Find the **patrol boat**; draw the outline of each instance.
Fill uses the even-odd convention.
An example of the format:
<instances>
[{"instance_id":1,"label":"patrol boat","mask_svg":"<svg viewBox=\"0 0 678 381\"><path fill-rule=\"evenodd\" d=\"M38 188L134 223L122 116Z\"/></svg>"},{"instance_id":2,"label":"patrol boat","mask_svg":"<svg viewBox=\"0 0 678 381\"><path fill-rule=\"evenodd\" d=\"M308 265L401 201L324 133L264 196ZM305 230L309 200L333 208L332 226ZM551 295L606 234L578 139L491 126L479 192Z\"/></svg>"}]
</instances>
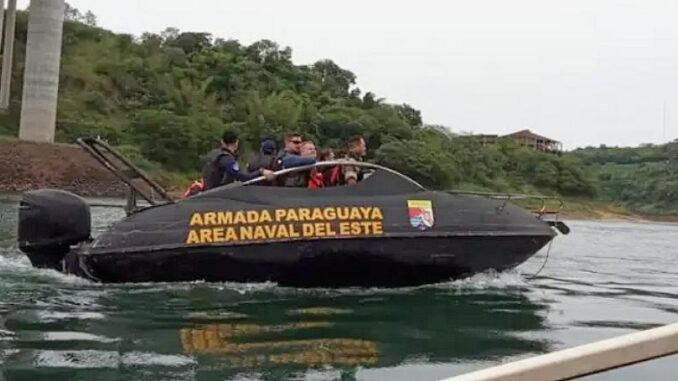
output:
<instances>
[{"instance_id":1,"label":"patrol boat","mask_svg":"<svg viewBox=\"0 0 678 381\"><path fill-rule=\"evenodd\" d=\"M508 197L470 195L429 190L402 174L376 164L349 162L366 173L365 180L355 185L312 189L269 186L264 178L220 187L189 198L174 200L156 183L106 143L96 139L80 139L78 143L130 187L126 217L93 238L89 204L79 196L62 190L45 189L23 193L21 201L18 232L19 246L35 267L50 268L101 282L169 282L202 280L212 282L275 282L283 286L310 287L379 286L396 287L442 282L490 270L502 271L517 266L535 254L555 237L558 230L566 234L570 229L558 220L547 221L545 209L535 213L513 204ZM346 161L333 161L275 172L277 177L346 165ZM145 199L146 205L138 205L137 198Z\"/></svg>"}]
</instances>

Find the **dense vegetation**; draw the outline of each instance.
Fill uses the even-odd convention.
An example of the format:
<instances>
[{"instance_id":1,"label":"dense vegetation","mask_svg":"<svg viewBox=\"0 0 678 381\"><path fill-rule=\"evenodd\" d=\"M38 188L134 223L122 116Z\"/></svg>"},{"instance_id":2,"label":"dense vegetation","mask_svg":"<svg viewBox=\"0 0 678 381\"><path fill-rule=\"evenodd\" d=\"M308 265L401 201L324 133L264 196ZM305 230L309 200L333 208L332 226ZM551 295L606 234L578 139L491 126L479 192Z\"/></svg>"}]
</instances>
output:
<instances>
[{"instance_id":1,"label":"dense vegetation","mask_svg":"<svg viewBox=\"0 0 678 381\"><path fill-rule=\"evenodd\" d=\"M642 204L650 197L660 205L676 206L676 196L667 189L678 180L677 170L669 165L662 147L646 147L639 150L587 149L561 155L536 153L508 140L484 147L468 137L456 135L444 127L425 125L420 111L407 104L392 105L373 93L359 89L355 74L328 59L309 65L294 65L291 49L265 39L246 46L235 40L216 39L206 33L182 32L171 27L159 34L147 33L139 37L113 33L95 26L96 18L90 14L82 15L70 9L65 27L58 121L58 140L68 142L82 135L98 135L123 148L129 154L152 161L167 171L194 174L200 166L200 156L214 146L223 129L230 127L241 132L244 151L255 149L263 136L279 137L286 131L300 131L321 146L340 147L349 136L360 133L366 137L370 151L369 159L400 171L431 187L503 191L541 192L571 196L593 197L599 193L607 199ZM27 15L19 14L17 29L17 60L11 113L0 118L0 133L17 134ZM629 186L639 176L656 179Z\"/></svg>"},{"instance_id":2,"label":"dense vegetation","mask_svg":"<svg viewBox=\"0 0 678 381\"><path fill-rule=\"evenodd\" d=\"M590 147L573 151L570 155L578 157L598 176L600 198L605 201L617 201L621 202L631 209L642 212L653 213L670 213L678 210L678 140L664 145L645 145L635 148L624 148L600 146L596 148Z\"/></svg>"}]
</instances>

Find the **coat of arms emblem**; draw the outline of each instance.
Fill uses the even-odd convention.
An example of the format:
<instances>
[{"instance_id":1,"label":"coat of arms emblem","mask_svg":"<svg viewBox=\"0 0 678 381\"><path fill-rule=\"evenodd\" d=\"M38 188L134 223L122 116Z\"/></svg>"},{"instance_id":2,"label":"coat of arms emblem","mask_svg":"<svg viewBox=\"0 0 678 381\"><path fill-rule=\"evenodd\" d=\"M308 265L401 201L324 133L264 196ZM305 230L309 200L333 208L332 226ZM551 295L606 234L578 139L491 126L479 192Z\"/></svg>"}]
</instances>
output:
<instances>
[{"instance_id":1,"label":"coat of arms emblem","mask_svg":"<svg viewBox=\"0 0 678 381\"><path fill-rule=\"evenodd\" d=\"M408 213L412 227L416 228L423 231L432 228L434 225L434 216L432 204L432 201L428 200L408 200Z\"/></svg>"}]
</instances>

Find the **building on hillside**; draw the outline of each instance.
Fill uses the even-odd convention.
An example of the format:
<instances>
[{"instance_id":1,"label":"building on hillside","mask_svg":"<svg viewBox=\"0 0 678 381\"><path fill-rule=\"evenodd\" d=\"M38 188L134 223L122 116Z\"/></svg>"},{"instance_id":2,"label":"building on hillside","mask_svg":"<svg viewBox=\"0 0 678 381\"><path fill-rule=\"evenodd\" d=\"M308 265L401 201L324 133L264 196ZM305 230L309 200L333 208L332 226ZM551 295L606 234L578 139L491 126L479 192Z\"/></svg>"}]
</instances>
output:
<instances>
[{"instance_id":1,"label":"building on hillside","mask_svg":"<svg viewBox=\"0 0 678 381\"><path fill-rule=\"evenodd\" d=\"M490 134L481 134L465 136L484 146L492 145L503 139L512 139L518 142L522 145L537 151L551 153L557 153L562 151L562 143L558 141L534 133L527 129L501 136Z\"/></svg>"},{"instance_id":2,"label":"building on hillside","mask_svg":"<svg viewBox=\"0 0 678 381\"><path fill-rule=\"evenodd\" d=\"M562 143L558 141L534 133L528 129L518 131L501 137L504 138L510 138L516 140L524 146L532 149L536 151L555 153L562 151Z\"/></svg>"}]
</instances>

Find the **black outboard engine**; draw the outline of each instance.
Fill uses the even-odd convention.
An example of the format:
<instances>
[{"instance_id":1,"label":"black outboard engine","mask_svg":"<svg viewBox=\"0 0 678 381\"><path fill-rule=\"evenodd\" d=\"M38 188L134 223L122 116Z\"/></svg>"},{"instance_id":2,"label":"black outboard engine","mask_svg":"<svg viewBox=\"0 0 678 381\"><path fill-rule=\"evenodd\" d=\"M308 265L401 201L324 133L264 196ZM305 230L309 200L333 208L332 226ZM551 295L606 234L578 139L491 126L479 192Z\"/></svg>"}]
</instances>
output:
<instances>
[{"instance_id":1,"label":"black outboard engine","mask_svg":"<svg viewBox=\"0 0 678 381\"><path fill-rule=\"evenodd\" d=\"M18 231L19 247L29 258L34 267L60 270L62 260L69 251L71 246L89 239L91 234L91 220L89 206L85 200L72 193L60 190L45 189L25 192L20 203Z\"/></svg>"}]
</instances>

